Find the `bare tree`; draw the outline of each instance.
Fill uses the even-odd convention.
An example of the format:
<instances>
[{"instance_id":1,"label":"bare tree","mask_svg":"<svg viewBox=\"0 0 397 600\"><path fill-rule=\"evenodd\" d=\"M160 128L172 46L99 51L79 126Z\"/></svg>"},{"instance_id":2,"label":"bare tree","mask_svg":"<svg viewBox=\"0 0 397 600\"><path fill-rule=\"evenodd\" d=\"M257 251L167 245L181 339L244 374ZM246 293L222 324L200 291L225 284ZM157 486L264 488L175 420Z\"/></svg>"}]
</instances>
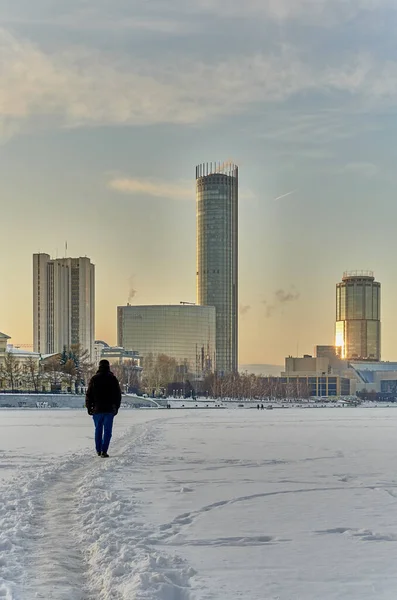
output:
<instances>
[{"instance_id":1,"label":"bare tree","mask_svg":"<svg viewBox=\"0 0 397 600\"><path fill-rule=\"evenodd\" d=\"M13 391L18 387L21 375L21 370L19 362L15 356L12 352L6 352L2 369L3 376L5 380L7 388Z\"/></svg>"},{"instance_id":2,"label":"bare tree","mask_svg":"<svg viewBox=\"0 0 397 600\"><path fill-rule=\"evenodd\" d=\"M24 368L26 375L28 384L28 388L34 390L37 394L40 390L42 377L42 373L41 371L39 362L34 357L30 356L24 363Z\"/></svg>"},{"instance_id":3,"label":"bare tree","mask_svg":"<svg viewBox=\"0 0 397 600\"><path fill-rule=\"evenodd\" d=\"M71 391L72 391L76 381L77 372L77 368L75 363L73 359L68 359L64 365L62 365L62 372L66 378L67 384L70 392Z\"/></svg>"},{"instance_id":4,"label":"bare tree","mask_svg":"<svg viewBox=\"0 0 397 600\"><path fill-rule=\"evenodd\" d=\"M92 361L88 350L82 348L81 344L72 344L67 354L69 359L74 361L76 369L75 379L75 383L78 384L82 383L87 386L89 381L94 374L96 369Z\"/></svg>"},{"instance_id":5,"label":"bare tree","mask_svg":"<svg viewBox=\"0 0 397 600\"><path fill-rule=\"evenodd\" d=\"M114 364L110 367L118 379L123 390L128 390L133 387L139 387L139 369L135 360L129 360L118 364Z\"/></svg>"},{"instance_id":6,"label":"bare tree","mask_svg":"<svg viewBox=\"0 0 397 600\"><path fill-rule=\"evenodd\" d=\"M52 389L60 386L63 378L63 373L62 375L60 360L59 355L55 355L55 356L47 360L43 365L43 373L45 373L49 380L51 385Z\"/></svg>"},{"instance_id":7,"label":"bare tree","mask_svg":"<svg viewBox=\"0 0 397 600\"><path fill-rule=\"evenodd\" d=\"M163 354L157 355L149 354L144 358L143 365L143 386L150 395L154 392L159 392L169 384L175 381L178 368L177 360Z\"/></svg>"}]
</instances>

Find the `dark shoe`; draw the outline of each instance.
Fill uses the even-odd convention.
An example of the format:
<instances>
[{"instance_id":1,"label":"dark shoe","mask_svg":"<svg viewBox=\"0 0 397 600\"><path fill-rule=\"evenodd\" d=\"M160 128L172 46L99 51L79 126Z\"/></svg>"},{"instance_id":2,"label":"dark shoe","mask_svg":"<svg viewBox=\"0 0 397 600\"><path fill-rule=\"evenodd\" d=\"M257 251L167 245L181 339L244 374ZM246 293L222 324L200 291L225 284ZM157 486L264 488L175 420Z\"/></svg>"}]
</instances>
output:
<instances>
[{"instance_id":1,"label":"dark shoe","mask_svg":"<svg viewBox=\"0 0 397 600\"><path fill-rule=\"evenodd\" d=\"M107 452L102 452L101 455L101 457L106 458L110 457L109 456Z\"/></svg>"},{"instance_id":2,"label":"dark shoe","mask_svg":"<svg viewBox=\"0 0 397 600\"><path fill-rule=\"evenodd\" d=\"M97 454L99 457L103 454L101 452L97 452Z\"/></svg>"}]
</instances>

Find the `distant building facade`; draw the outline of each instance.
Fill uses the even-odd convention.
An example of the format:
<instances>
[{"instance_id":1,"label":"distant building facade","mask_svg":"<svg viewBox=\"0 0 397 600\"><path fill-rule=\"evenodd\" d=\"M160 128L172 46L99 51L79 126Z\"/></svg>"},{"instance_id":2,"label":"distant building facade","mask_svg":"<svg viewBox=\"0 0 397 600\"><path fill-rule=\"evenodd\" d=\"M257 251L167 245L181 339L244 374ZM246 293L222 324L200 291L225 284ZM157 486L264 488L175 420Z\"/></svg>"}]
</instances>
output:
<instances>
[{"instance_id":1,"label":"distant building facade","mask_svg":"<svg viewBox=\"0 0 397 600\"><path fill-rule=\"evenodd\" d=\"M355 393L357 377L355 373L350 369L347 361L343 361L335 356L313 357L305 354L303 357L286 357L285 362L285 370L281 375L281 384L292 384L307 385L310 396L322 397L335 396L346 396Z\"/></svg>"},{"instance_id":2,"label":"distant building facade","mask_svg":"<svg viewBox=\"0 0 397 600\"><path fill-rule=\"evenodd\" d=\"M210 306L182 305L122 306L118 307L117 325L118 331L118 345L128 350L134 351L144 358L150 354L155 355L164 354L176 360L179 365L185 365L190 373L200 378L206 373L212 370L215 359L216 315L215 308Z\"/></svg>"},{"instance_id":3,"label":"distant building facade","mask_svg":"<svg viewBox=\"0 0 397 600\"><path fill-rule=\"evenodd\" d=\"M317 345L316 348L316 357L319 358L328 358L330 359L341 358L341 348L336 346L326 345Z\"/></svg>"},{"instance_id":4,"label":"distant building facade","mask_svg":"<svg viewBox=\"0 0 397 600\"><path fill-rule=\"evenodd\" d=\"M97 366L102 358L102 351L109 346L107 343L101 340L95 340L94 345L94 357L93 361L95 366Z\"/></svg>"},{"instance_id":5,"label":"distant building facade","mask_svg":"<svg viewBox=\"0 0 397 600\"><path fill-rule=\"evenodd\" d=\"M397 362L389 362L375 361L376 362L365 361L361 362L350 362L349 365L350 370L355 373L357 380L357 389L360 391L366 390L369 392L373 392L392 395L397 398Z\"/></svg>"},{"instance_id":6,"label":"distant building facade","mask_svg":"<svg viewBox=\"0 0 397 600\"><path fill-rule=\"evenodd\" d=\"M32 352L24 348L16 347L12 344L8 343L11 338L7 335L0 332L0 390L9 392L12 391L16 392L29 391L41 391L45 388L45 384L40 381L40 388L38 388L38 379L39 365L41 357L39 353ZM34 376L36 380L36 390L34 390L34 384L33 380Z\"/></svg>"},{"instance_id":7,"label":"distant building facade","mask_svg":"<svg viewBox=\"0 0 397 600\"><path fill-rule=\"evenodd\" d=\"M381 288L380 283L375 281L373 272L369 271L345 272L342 281L336 285L336 319L335 346L340 347L340 355L342 359L360 361L380 361L381 355Z\"/></svg>"},{"instance_id":8,"label":"distant building facade","mask_svg":"<svg viewBox=\"0 0 397 600\"><path fill-rule=\"evenodd\" d=\"M337 394L346 395L347 385L346 380L349 380L350 394L364 391L388 394L397 397L397 362L367 361L347 361L334 356L326 357L312 357L307 355L303 357L285 357L285 370L282 374L282 380L284 384L287 378L288 382L305 379L310 387L311 395L321 396L334 395L336 381ZM317 392L313 393L315 388Z\"/></svg>"},{"instance_id":9,"label":"distant building facade","mask_svg":"<svg viewBox=\"0 0 397 600\"><path fill-rule=\"evenodd\" d=\"M88 258L73 258L53 259L47 254L33 254L33 329L34 351L43 354L62 352L64 347L69 348L74 345L79 345L84 350L88 351L90 358L94 360L95 289L95 267Z\"/></svg>"},{"instance_id":10,"label":"distant building facade","mask_svg":"<svg viewBox=\"0 0 397 600\"><path fill-rule=\"evenodd\" d=\"M294 373L311 374L322 373L327 374L330 370L330 365L328 357L321 357L321 358L305 355L302 357L287 357L285 360L285 374Z\"/></svg>"},{"instance_id":11,"label":"distant building facade","mask_svg":"<svg viewBox=\"0 0 397 600\"><path fill-rule=\"evenodd\" d=\"M329 374L322 375L318 374L313 374L309 376L288 375L282 376L279 380L286 390L286 396L288 396L288 387L292 387L293 389L306 388L310 397L322 397L327 398L331 397L348 396L352 394L352 385L350 379L339 375Z\"/></svg>"},{"instance_id":12,"label":"distant building facade","mask_svg":"<svg viewBox=\"0 0 397 600\"><path fill-rule=\"evenodd\" d=\"M140 368L140 364L141 358L138 352L124 349L124 348L116 346L115 347L107 346L102 351L101 358L108 360L111 365L119 364L120 365L133 362L137 368Z\"/></svg>"},{"instance_id":13,"label":"distant building facade","mask_svg":"<svg viewBox=\"0 0 397 600\"><path fill-rule=\"evenodd\" d=\"M32 361L38 365L41 360L41 356L39 353L26 350L22 348L16 347L12 344L8 344L6 352L13 355L18 362L20 366L31 361Z\"/></svg>"},{"instance_id":14,"label":"distant building facade","mask_svg":"<svg viewBox=\"0 0 397 600\"><path fill-rule=\"evenodd\" d=\"M216 371L221 374L237 371L238 367L238 167L232 164L220 165L212 162L196 166L197 224L197 305L214 306L216 310Z\"/></svg>"},{"instance_id":15,"label":"distant building facade","mask_svg":"<svg viewBox=\"0 0 397 600\"><path fill-rule=\"evenodd\" d=\"M12 339L8 335L1 332L0 333L0 357L3 356L7 349L8 340Z\"/></svg>"}]
</instances>

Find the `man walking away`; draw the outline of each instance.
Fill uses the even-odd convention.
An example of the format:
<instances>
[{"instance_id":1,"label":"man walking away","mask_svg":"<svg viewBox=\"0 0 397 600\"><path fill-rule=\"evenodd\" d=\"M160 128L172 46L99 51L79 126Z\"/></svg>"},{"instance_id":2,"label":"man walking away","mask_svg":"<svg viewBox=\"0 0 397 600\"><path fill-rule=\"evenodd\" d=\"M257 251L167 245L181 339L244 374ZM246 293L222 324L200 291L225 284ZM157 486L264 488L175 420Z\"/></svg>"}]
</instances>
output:
<instances>
[{"instance_id":1,"label":"man walking away","mask_svg":"<svg viewBox=\"0 0 397 600\"><path fill-rule=\"evenodd\" d=\"M99 367L97 373L92 378L87 389L86 396L86 407L89 415L93 416L95 427L95 443L98 456L105 458L109 458L108 450L112 434L113 422L114 416L116 416L120 407L122 394L118 380L110 370L110 365L108 360L103 359L99 363Z\"/></svg>"}]
</instances>

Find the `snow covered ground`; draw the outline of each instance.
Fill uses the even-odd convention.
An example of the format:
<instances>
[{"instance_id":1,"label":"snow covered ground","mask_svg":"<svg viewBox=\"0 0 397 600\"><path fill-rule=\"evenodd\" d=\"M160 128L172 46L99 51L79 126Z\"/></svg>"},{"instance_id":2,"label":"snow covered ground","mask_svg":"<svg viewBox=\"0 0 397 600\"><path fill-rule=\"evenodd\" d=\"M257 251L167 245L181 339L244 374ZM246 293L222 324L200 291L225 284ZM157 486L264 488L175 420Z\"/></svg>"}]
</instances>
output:
<instances>
[{"instance_id":1,"label":"snow covered ground","mask_svg":"<svg viewBox=\"0 0 397 600\"><path fill-rule=\"evenodd\" d=\"M397 596L397 573L395 565L397 546L397 412L392 408L348 408L305 411L294 409L283 411L225 410L123 411L117 418L110 460L97 458L93 450L91 421L83 411L0 410L0 598L7 600L247 600L394 600Z\"/></svg>"}]
</instances>

